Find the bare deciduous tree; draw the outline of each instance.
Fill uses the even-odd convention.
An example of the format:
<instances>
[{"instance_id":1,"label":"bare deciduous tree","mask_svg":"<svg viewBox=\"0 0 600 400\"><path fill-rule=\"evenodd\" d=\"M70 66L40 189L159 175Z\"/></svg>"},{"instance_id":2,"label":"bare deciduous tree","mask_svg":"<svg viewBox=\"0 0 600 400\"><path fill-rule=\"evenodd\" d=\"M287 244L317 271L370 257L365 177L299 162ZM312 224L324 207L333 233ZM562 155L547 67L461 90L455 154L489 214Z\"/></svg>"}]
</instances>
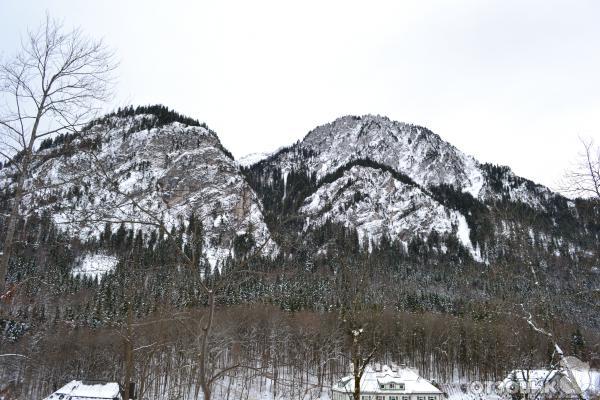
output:
<instances>
[{"instance_id":1,"label":"bare deciduous tree","mask_svg":"<svg viewBox=\"0 0 600 400\"><path fill-rule=\"evenodd\" d=\"M116 66L113 52L108 49L101 40L93 40L87 37L78 29L65 32L62 24L48 17L38 30L28 32L21 45L21 49L14 58L0 66L0 91L2 95L0 106L0 154L14 169L14 194L6 222L6 229L3 252L0 256L0 293L3 292L8 264L13 248L16 224L23 211L21 203L27 192L33 190L26 184L38 154L37 149L42 140L60 134L76 132L95 116L101 102L109 98L112 86L112 74Z\"/></svg>"},{"instance_id":2,"label":"bare deciduous tree","mask_svg":"<svg viewBox=\"0 0 600 400\"><path fill-rule=\"evenodd\" d=\"M583 197L590 197L600 199L600 146L596 145L592 139L580 139L583 149L580 153L577 160L571 169L566 172L561 188L564 192Z\"/></svg>"},{"instance_id":3,"label":"bare deciduous tree","mask_svg":"<svg viewBox=\"0 0 600 400\"><path fill-rule=\"evenodd\" d=\"M349 350L349 358L353 380L353 390L347 394L355 400L361 400L361 381L366 369L380 351L381 345L381 338L378 332L378 325L380 324L382 307L369 304L367 289L369 280L366 265L354 265L350 261L348 264L344 263L340 270L339 284L342 289L344 298L339 317L340 327L347 341L347 346Z\"/></svg>"}]
</instances>

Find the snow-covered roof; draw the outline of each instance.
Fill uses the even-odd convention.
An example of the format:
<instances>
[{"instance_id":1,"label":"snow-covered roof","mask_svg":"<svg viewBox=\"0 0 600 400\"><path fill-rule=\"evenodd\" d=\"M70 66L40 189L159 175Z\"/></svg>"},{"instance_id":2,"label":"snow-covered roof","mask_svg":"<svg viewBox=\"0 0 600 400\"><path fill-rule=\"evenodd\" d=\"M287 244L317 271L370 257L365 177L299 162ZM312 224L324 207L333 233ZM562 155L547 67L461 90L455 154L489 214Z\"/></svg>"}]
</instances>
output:
<instances>
[{"instance_id":1,"label":"snow-covered roof","mask_svg":"<svg viewBox=\"0 0 600 400\"><path fill-rule=\"evenodd\" d=\"M427 380L419 376L417 370L405 367L390 367L384 364L380 369L370 365L365 368L365 371L361 379L361 391L364 393L389 393L412 394L441 394L442 392ZM347 393L352 392L354 387L354 380L352 376L347 376L339 380L332 390ZM380 385L387 385L391 383L399 384L393 389L387 388L382 390Z\"/></svg>"},{"instance_id":2,"label":"snow-covered roof","mask_svg":"<svg viewBox=\"0 0 600 400\"><path fill-rule=\"evenodd\" d=\"M73 380L43 400L103 400L107 399L114 400L121 400L119 384L114 382L104 382L100 383L96 382L86 382L78 380Z\"/></svg>"},{"instance_id":3,"label":"snow-covered roof","mask_svg":"<svg viewBox=\"0 0 600 400\"><path fill-rule=\"evenodd\" d=\"M565 371L561 369L557 370L542 369L520 370L512 370L502 382L502 388L509 388L508 384L518 384L521 390L538 391L542 389L556 379L561 379L561 389L569 391L581 391L581 393L589 393L593 394L600 393L600 371L594 370L573 368L569 369L570 375Z\"/></svg>"},{"instance_id":4,"label":"snow-covered roof","mask_svg":"<svg viewBox=\"0 0 600 400\"><path fill-rule=\"evenodd\" d=\"M555 396L558 394L567 394L557 390L562 390L561 380L564 376L563 372L555 369L530 369L528 370L512 370L502 382L500 388L504 393L509 394L515 393L515 391L528 392L542 397ZM571 386L568 393L574 394L579 391L576 386Z\"/></svg>"}]
</instances>

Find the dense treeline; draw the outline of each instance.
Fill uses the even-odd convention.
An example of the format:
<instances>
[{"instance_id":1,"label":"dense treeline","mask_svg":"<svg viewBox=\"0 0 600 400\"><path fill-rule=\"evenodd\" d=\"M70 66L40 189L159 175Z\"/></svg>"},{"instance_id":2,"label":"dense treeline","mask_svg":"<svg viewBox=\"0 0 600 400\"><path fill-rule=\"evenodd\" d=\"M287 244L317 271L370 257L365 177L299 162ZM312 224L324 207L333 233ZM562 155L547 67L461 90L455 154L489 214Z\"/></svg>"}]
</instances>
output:
<instances>
[{"instance_id":1,"label":"dense treeline","mask_svg":"<svg viewBox=\"0 0 600 400\"><path fill-rule=\"evenodd\" d=\"M328 389L338 379L349 372L337 313L287 312L271 307L245 305L224 308L218 312L218 327L213 343L220 350L212 360L215 366L241 365L218 381L216 392L220 399L243 399L251 392L267 393L274 398L301 399L308 393L313 396ZM381 316L375 333L381 341L376 360L401 362L418 367L422 374L437 382L451 382L459 375L465 382L471 379L502 380L508 369L525 365L545 365L552 357L551 345L530 329L524 321L502 316L476 320L431 313L401 313L386 311ZM123 328L115 324L111 327L74 329L68 321L57 323L37 340L31 335L23 338L16 349L31 357L31 363L16 360L13 365L1 364L0 373L16 373L27 383L14 389L24 398L40 398L74 377L120 380L123 364L121 349ZM197 399L195 353L199 350L193 333L202 317L202 310L180 312L162 308L147 318L135 320L134 347L143 349L136 354L135 382L141 398L155 399L168 398ZM589 355L589 343L580 341L582 333L566 325L553 327L565 349L584 358ZM582 332L589 341L590 333Z\"/></svg>"},{"instance_id":2,"label":"dense treeline","mask_svg":"<svg viewBox=\"0 0 600 400\"><path fill-rule=\"evenodd\" d=\"M91 122L82 131L90 130L95 124L108 124L111 119L115 117L132 117L138 115L152 115L154 118L141 119L134 129L149 129L177 122L190 126L201 126L209 130L207 125L199 122L198 120L182 115L162 105L150 105L146 106L138 106L134 108L133 106L118 108L117 111L107 114L102 117ZM69 143L81 133L62 133L58 135L44 139L40 144L38 150L44 150L61 146Z\"/></svg>"},{"instance_id":3,"label":"dense treeline","mask_svg":"<svg viewBox=\"0 0 600 400\"><path fill-rule=\"evenodd\" d=\"M582 292L589 277L552 274L552 269L561 270L560 259L537 276L518 264L487 266L485 271L460 252L459 243L444 253L440 251L441 238L414 239L408 246L386 238L367 251L354 231L329 222L302 243L290 243L275 260L249 257L241 251L212 271L204 260L195 272L181 268L180 250L189 255L201 254L203 249L190 247L189 235L202 236L202 223L192 215L183 225L172 227L170 235L157 231L133 231L124 224L117 227L106 225L101 235L84 243L61 235L47 215L22 221L17 256L10 269L10 295L4 301L9 312L2 320L2 348L29 358L0 360L0 374L25 398L39 396L75 377L121 380L124 361L122 343L127 324L127 303L132 303L134 322L135 362L135 382L148 398L170 398L176 393L183 398L195 398L197 383L193 366L197 343L193 334L206 311L207 295L198 290L199 281L218 280L246 260L247 267L217 292L218 322L214 337L213 367L239 366L220 378L217 390L223 398L243 398L238 391L262 391L301 399L299 390L324 390L341 375L348 372L348 346L340 318L356 287L361 288L361 303L378 319L369 332L378 339L377 358L383 361L398 361L416 366L427 376L441 382L451 381L454 376L499 379L509 369L527 365L544 366L551 356L550 343L526 323L520 303L571 352L591 361L597 356L599 343L595 318L584 311L585 295L576 295L574 289ZM75 278L70 271L83 256L94 252L115 255L119 261L114 272L101 279ZM315 250L327 247L326 255ZM443 242L452 245L451 237Z\"/></svg>"},{"instance_id":4,"label":"dense treeline","mask_svg":"<svg viewBox=\"0 0 600 400\"><path fill-rule=\"evenodd\" d=\"M345 172L356 166L378 169L389 173L397 180L405 184L413 186L418 186L411 178L404 174L403 174L388 166L369 159L356 159L342 166L332 173L326 175L320 179L317 188L325 184L333 182L342 177Z\"/></svg>"},{"instance_id":5,"label":"dense treeline","mask_svg":"<svg viewBox=\"0 0 600 400\"><path fill-rule=\"evenodd\" d=\"M151 115L155 117L156 124L155 127L169 124L174 122L178 122L190 126L201 126L209 129L205 124L201 124L198 120L182 115L175 111L168 108L168 107L161 105L149 105L147 106L140 106L134 107L132 106L120 108L116 111L108 114L103 117L102 120L107 120L113 117L130 117L138 115Z\"/></svg>"}]
</instances>

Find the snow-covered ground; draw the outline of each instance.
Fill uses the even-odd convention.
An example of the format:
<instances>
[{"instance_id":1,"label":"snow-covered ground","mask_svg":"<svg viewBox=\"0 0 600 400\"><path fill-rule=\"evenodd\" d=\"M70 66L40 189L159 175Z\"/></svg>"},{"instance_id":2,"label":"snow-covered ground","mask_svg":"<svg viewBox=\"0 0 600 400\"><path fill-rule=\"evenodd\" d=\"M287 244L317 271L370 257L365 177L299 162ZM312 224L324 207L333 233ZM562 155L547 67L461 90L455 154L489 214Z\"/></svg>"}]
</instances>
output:
<instances>
[{"instance_id":1,"label":"snow-covered ground","mask_svg":"<svg viewBox=\"0 0 600 400\"><path fill-rule=\"evenodd\" d=\"M71 271L72 275L76 277L96 279L96 278L100 279L105 275L113 271L118 263L118 259L115 256L103 254L88 254L79 260L78 264Z\"/></svg>"},{"instance_id":2,"label":"snow-covered ground","mask_svg":"<svg viewBox=\"0 0 600 400\"><path fill-rule=\"evenodd\" d=\"M275 153L273 152L261 152L259 153L251 153L241 157L240 158L236 160L237 164L243 167L248 167L253 165L267 158L271 155Z\"/></svg>"}]
</instances>

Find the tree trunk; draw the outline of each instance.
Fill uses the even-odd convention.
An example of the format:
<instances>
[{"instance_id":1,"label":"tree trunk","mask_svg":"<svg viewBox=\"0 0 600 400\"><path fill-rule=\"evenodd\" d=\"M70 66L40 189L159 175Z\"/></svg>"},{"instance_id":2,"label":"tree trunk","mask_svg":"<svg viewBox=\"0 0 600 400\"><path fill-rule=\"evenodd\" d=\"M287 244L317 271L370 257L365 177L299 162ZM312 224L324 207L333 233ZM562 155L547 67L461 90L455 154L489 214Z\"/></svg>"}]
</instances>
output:
<instances>
[{"instance_id":1,"label":"tree trunk","mask_svg":"<svg viewBox=\"0 0 600 400\"><path fill-rule=\"evenodd\" d=\"M133 394L130 391L131 381L133 373L133 355L132 332L132 303L130 300L128 303L127 318L127 333L125 347L125 361L124 394L124 400L129 400Z\"/></svg>"},{"instance_id":2,"label":"tree trunk","mask_svg":"<svg viewBox=\"0 0 600 400\"><path fill-rule=\"evenodd\" d=\"M360 352L356 352L358 353L353 358L353 369L354 381L353 400L360 400L360 394L361 392L360 383L362 375L361 370L361 361L359 357Z\"/></svg>"},{"instance_id":3,"label":"tree trunk","mask_svg":"<svg viewBox=\"0 0 600 400\"><path fill-rule=\"evenodd\" d=\"M4 293L9 261L12 254L16 225L19 218L19 207L21 203L23 195L23 189L26 173L24 172L27 168L24 168L19 175L14 199L8 219L6 235L4 241L3 252L0 258L0 296ZM24 161L24 165L26 166L27 161Z\"/></svg>"},{"instance_id":4,"label":"tree trunk","mask_svg":"<svg viewBox=\"0 0 600 400\"><path fill-rule=\"evenodd\" d=\"M200 373L200 382L205 400L211 400L211 384L207 369L208 355L208 346L214 318L215 306L215 299L213 290L208 290L208 298L209 312L208 319L205 326L202 328L203 332L201 346L200 361L199 365Z\"/></svg>"},{"instance_id":5,"label":"tree trunk","mask_svg":"<svg viewBox=\"0 0 600 400\"><path fill-rule=\"evenodd\" d=\"M360 395L361 391L360 386L360 377L355 376L354 380L354 384L353 399L356 400L360 400Z\"/></svg>"},{"instance_id":6,"label":"tree trunk","mask_svg":"<svg viewBox=\"0 0 600 400\"><path fill-rule=\"evenodd\" d=\"M24 152L18 178L16 191L8 221L6 235L4 243L3 252L0 258L0 296L4 293L9 261L12 253L14 242L14 236L19 215L19 209L22 199L25 180L29 172L29 166L33 152L34 145L37 139L37 131L43 112L46 100L46 92L44 92L40 103L32 130L28 145L24 150Z\"/></svg>"}]
</instances>

